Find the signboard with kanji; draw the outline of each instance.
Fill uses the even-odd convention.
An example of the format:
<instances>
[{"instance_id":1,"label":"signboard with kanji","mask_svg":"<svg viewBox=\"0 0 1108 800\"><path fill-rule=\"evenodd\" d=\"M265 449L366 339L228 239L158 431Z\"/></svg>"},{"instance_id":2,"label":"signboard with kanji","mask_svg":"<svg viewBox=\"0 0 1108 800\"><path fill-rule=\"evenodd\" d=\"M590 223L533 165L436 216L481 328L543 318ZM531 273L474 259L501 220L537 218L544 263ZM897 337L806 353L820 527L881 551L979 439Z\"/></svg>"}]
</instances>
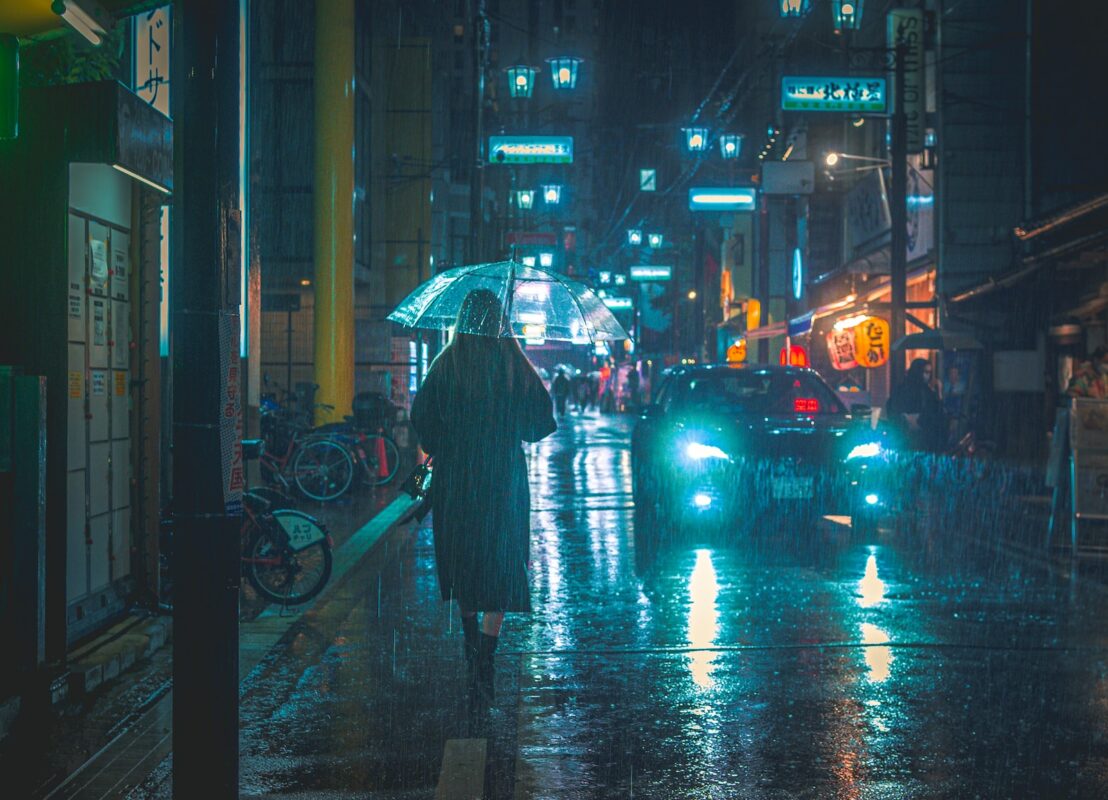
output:
<instances>
[{"instance_id":1,"label":"signboard with kanji","mask_svg":"<svg viewBox=\"0 0 1108 800\"><path fill-rule=\"evenodd\" d=\"M885 320L878 317L868 317L854 328L856 359L859 366L869 369L881 367L887 363L890 350L890 324Z\"/></svg>"},{"instance_id":2,"label":"signboard with kanji","mask_svg":"<svg viewBox=\"0 0 1108 800\"><path fill-rule=\"evenodd\" d=\"M563 163L568 164L573 162L573 136L489 136L488 156L490 164L551 163Z\"/></svg>"},{"instance_id":3,"label":"signboard with kanji","mask_svg":"<svg viewBox=\"0 0 1108 800\"><path fill-rule=\"evenodd\" d=\"M858 366L855 353L855 333L853 329L833 330L827 336L828 351L833 368L839 371L845 371Z\"/></svg>"},{"instance_id":4,"label":"signboard with kanji","mask_svg":"<svg viewBox=\"0 0 1108 800\"><path fill-rule=\"evenodd\" d=\"M136 95L168 117L170 109L170 88L171 6L167 4L138 14L134 16L133 67L133 85Z\"/></svg>"},{"instance_id":5,"label":"signboard with kanji","mask_svg":"<svg viewBox=\"0 0 1108 800\"><path fill-rule=\"evenodd\" d=\"M881 77L809 76L783 76L782 81L781 108L788 111L876 112L885 113L887 104L886 79Z\"/></svg>"}]
</instances>

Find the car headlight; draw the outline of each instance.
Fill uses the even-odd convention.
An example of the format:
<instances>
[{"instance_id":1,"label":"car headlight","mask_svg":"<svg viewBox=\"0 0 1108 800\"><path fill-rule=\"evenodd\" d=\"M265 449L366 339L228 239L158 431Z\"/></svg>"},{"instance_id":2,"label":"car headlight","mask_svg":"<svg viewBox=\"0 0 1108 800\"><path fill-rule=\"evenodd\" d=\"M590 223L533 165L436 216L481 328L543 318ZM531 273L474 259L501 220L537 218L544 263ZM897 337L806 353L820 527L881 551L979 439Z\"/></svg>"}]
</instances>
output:
<instances>
[{"instance_id":1,"label":"car headlight","mask_svg":"<svg viewBox=\"0 0 1108 800\"><path fill-rule=\"evenodd\" d=\"M860 458L872 458L878 456L882 453L882 448L879 442L870 442L855 446L848 455L846 460L850 460Z\"/></svg>"},{"instance_id":2,"label":"car headlight","mask_svg":"<svg viewBox=\"0 0 1108 800\"><path fill-rule=\"evenodd\" d=\"M691 442L686 446L685 453L689 459L698 461L708 459L720 459L725 460L729 459L729 455L724 451L716 446L706 445L696 442Z\"/></svg>"}]
</instances>

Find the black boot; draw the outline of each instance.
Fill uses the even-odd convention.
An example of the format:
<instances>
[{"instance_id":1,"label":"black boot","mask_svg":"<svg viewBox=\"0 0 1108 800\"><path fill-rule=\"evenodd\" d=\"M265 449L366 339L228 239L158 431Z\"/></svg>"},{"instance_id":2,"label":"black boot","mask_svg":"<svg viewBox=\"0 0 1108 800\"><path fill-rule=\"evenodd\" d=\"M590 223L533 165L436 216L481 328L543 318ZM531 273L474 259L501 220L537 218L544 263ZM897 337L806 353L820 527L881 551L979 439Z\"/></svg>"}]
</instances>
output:
<instances>
[{"instance_id":1,"label":"black boot","mask_svg":"<svg viewBox=\"0 0 1108 800\"><path fill-rule=\"evenodd\" d=\"M466 667L467 686L471 694L476 690L476 664L479 647L479 627L476 615L461 617L464 637L464 651Z\"/></svg>"},{"instance_id":2,"label":"black boot","mask_svg":"<svg viewBox=\"0 0 1108 800\"><path fill-rule=\"evenodd\" d=\"M494 655L498 642L498 636L490 636L482 632L479 635L479 642L476 663L476 688L479 704L486 709L492 705L494 698Z\"/></svg>"}]
</instances>

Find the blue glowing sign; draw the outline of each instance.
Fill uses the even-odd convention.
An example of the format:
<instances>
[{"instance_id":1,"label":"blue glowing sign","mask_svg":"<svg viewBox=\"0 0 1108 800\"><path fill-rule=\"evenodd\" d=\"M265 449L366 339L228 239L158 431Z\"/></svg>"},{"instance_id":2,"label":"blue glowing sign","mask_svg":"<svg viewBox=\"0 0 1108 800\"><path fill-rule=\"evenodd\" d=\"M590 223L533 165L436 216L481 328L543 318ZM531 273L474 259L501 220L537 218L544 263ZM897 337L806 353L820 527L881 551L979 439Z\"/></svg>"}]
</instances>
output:
<instances>
[{"instance_id":1,"label":"blue glowing sign","mask_svg":"<svg viewBox=\"0 0 1108 800\"><path fill-rule=\"evenodd\" d=\"M489 136L489 164L554 163L568 164L573 162L573 136Z\"/></svg>"},{"instance_id":2,"label":"blue glowing sign","mask_svg":"<svg viewBox=\"0 0 1108 800\"><path fill-rule=\"evenodd\" d=\"M698 187L689 189L688 202L689 210L732 211L752 211L756 209L756 190L752 188L718 187Z\"/></svg>"},{"instance_id":3,"label":"blue glowing sign","mask_svg":"<svg viewBox=\"0 0 1108 800\"><path fill-rule=\"evenodd\" d=\"M602 299L605 306L612 310L630 310L633 306L631 297L610 296Z\"/></svg>"},{"instance_id":4,"label":"blue glowing sign","mask_svg":"<svg viewBox=\"0 0 1108 800\"><path fill-rule=\"evenodd\" d=\"M885 113L887 104L886 79L881 77L805 76L783 76L782 81L781 108L787 111L813 111L868 112Z\"/></svg>"},{"instance_id":5,"label":"blue glowing sign","mask_svg":"<svg viewBox=\"0 0 1108 800\"><path fill-rule=\"evenodd\" d=\"M792 286L794 299L798 300L802 297L804 285L803 259L801 249L797 247L793 250L792 265Z\"/></svg>"},{"instance_id":6,"label":"blue glowing sign","mask_svg":"<svg viewBox=\"0 0 1108 800\"><path fill-rule=\"evenodd\" d=\"M669 281L672 277L672 266L668 265L664 266L658 265L635 265L630 267L630 279L634 281Z\"/></svg>"}]
</instances>

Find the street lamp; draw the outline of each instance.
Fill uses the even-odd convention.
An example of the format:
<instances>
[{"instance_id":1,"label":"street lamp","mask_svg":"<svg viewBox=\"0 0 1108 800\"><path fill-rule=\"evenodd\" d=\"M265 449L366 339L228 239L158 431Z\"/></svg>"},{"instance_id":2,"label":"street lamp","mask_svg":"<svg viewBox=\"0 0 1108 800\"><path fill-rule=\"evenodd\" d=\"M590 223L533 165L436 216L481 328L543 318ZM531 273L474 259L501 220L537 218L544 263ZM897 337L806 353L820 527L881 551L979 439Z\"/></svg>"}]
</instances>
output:
<instances>
[{"instance_id":1,"label":"street lamp","mask_svg":"<svg viewBox=\"0 0 1108 800\"><path fill-rule=\"evenodd\" d=\"M687 294L688 299L691 300L695 300L697 296L697 293L695 289L694 290L690 290Z\"/></svg>"},{"instance_id":2,"label":"street lamp","mask_svg":"<svg viewBox=\"0 0 1108 800\"><path fill-rule=\"evenodd\" d=\"M528 98L532 96L535 76L539 70L526 65L513 65L504 69L508 77L509 91L510 97Z\"/></svg>"},{"instance_id":3,"label":"street lamp","mask_svg":"<svg viewBox=\"0 0 1108 800\"><path fill-rule=\"evenodd\" d=\"M571 90L576 87L579 65L584 62L580 58L569 56L562 56L545 59L550 66L553 89L558 90Z\"/></svg>"},{"instance_id":4,"label":"street lamp","mask_svg":"<svg viewBox=\"0 0 1108 800\"><path fill-rule=\"evenodd\" d=\"M612 275L611 271L600 271L598 274L599 282L604 285L611 283Z\"/></svg>"},{"instance_id":5,"label":"street lamp","mask_svg":"<svg viewBox=\"0 0 1108 800\"><path fill-rule=\"evenodd\" d=\"M640 229L627 229L627 236L628 244L632 246L641 246L643 239L643 231Z\"/></svg>"},{"instance_id":6,"label":"street lamp","mask_svg":"<svg viewBox=\"0 0 1108 800\"><path fill-rule=\"evenodd\" d=\"M797 18L806 16L811 11L811 0L777 0L779 12L781 18Z\"/></svg>"},{"instance_id":7,"label":"street lamp","mask_svg":"<svg viewBox=\"0 0 1108 800\"><path fill-rule=\"evenodd\" d=\"M840 160L849 160L866 162L875 165L871 167L863 167L859 169L870 169L890 165L889 159L856 155L832 151L825 154L824 158L824 162L827 167L833 167L839 164Z\"/></svg>"},{"instance_id":8,"label":"street lamp","mask_svg":"<svg viewBox=\"0 0 1108 800\"><path fill-rule=\"evenodd\" d=\"M526 189L528 190L516 190L516 206L522 210L528 210L532 209L534 201L534 190Z\"/></svg>"},{"instance_id":9,"label":"street lamp","mask_svg":"<svg viewBox=\"0 0 1108 800\"><path fill-rule=\"evenodd\" d=\"M540 252L539 257L539 263L544 268L550 268L553 264L553 252Z\"/></svg>"},{"instance_id":10,"label":"street lamp","mask_svg":"<svg viewBox=\"0 0 1108 800\"><path fill-rule=\"evenodd\" d=\"M662 248L664 236L660 233L651 233L647 235L648 246L653 249L657 249Z\"/></svg>"},{"instance_id":11,"label":"street lamp","mask_svg":"<svg viewBox=\"0 0 1108 800\"><path fill-rule=\"evenodd\" d=\"M740 155L743 138L742 135L734 134L721 134L719 138L719 143L722 157L725 159L735 159Z\"/></svg>"},{"instance_id":12,"label":"street lamp","mask_svg":"<svg viewBox=\"0 0 1108 800\"><path fill-rule=\"evenodd\" d=\"M861 22L864 0L831 0L835 31L850 30L859 30Z\"/></svg>"},{"instance_id":13,"label":"street lamp","mask_svg":"<svg viewBox=\"0 0 1108 800\"><path fill-rule=\"evenodd\" d=\"M548 205L556 205L560 203L562 190L561 184L547 184L542 186L544 202Z\"/></svg>"},{"instance_id":14,"label":"street lamp","mask_svg":"<svg viewBox=\"0 0 1108 800\"><path fill-rule=\"evenodd\" d=\"M690 152L702 152L707 149L708 143L709 132L708 128L698 126L696 127L686 127L682 129L685 133L686 147Z\"/></svg>"}]
</instances>

